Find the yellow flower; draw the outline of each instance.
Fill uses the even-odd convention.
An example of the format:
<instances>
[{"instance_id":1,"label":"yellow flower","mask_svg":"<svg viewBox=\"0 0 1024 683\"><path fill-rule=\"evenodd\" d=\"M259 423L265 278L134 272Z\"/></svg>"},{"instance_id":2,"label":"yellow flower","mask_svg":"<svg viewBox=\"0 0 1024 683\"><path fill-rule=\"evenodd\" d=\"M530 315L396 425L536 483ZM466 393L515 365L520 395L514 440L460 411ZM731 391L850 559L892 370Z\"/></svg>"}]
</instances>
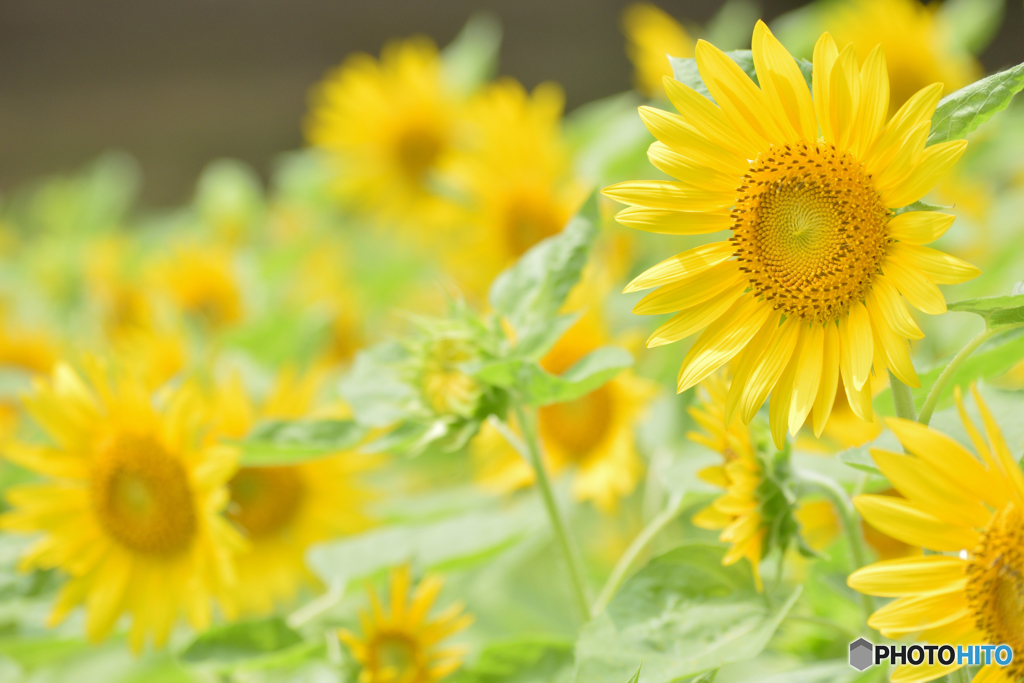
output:
<instances>
[{"instance_id":1,"label":"yellow flower","mask_svg":"<svg viewBox=\"0 0 1024 683\"><path fill-rule=\"evenodd\" d=\"M949 35L953 27L945 25L938 13L938 2L925 5L917 0L846 0L828 5L831 9L824 16L824 26L839 44L851 43L860 59L865 59L874 48L880 45L886 56L891 90L889 109L891 115L921 89L934 83L942 83L947 94L983 76L981 67L971 55L950 48Z\"/></svg>"},{"instance_id":2,"label":"yellow flower","mask_svg":"<svg viewBox=\"0 0 1024 683\"><path fill-rule=\"evenodd\" d=\"M466 148L453 159L452 177L470 203L469 232L450 255L450 264L461 284L474 294L483 294L496 275L514 262L534 244L561 231L582 200L584 190L573 174L571 157L560 128L564 97L560 87L551 83L540 84L530 94L513 79L503 79L488 87L470 106Z\"/></svg>"},{"instance_id":3,"label":"yellow flower","mask_svg":"<svg viewBox=\"0 0 1024 683\"><path fill-rule=\"evenodd\" d=\"M620 499L634 492L643 471L643 463L636 449L634 428L657 391L653 383L627 370L587 395L572 401L544 406L538 410L538 434L542 444L547 466L555 476L573 467L572 493L577 500L590 501L606 512L614 512ZM497 492L508 492L534 484L534 473L525 460L509 446L490 425L486 425L472 448L478 467L477 479L484 487ZM560 375L585 356L608 341L605 324L595 312L583 316L556 344L540 363L546 371Z\"/></svg>"},{"instance_id":4,"label":"yellow flower","mask_svg":"<svg viewBox=\"0 0 1024 683\"><path fill-rule=\"evenodd\" d=\"M429 613L443 585L441 578L428 576L417 585L410 600L411 580L408 566L392 570L390 581L390 601L387 607L383 606L374 592L370 591L371 611L359 614L363 633L361 637L348 630L339 630L339 637L349 648L354 658L362 667L358 683L431 683L444 679L461 665L464 652L460 647L440 647L441 642L470 625L472 617L464 613L461 604L453 604L432 618Z\"/></svg>"},{"instance_id":5,"label":"yellow flower","mask_svg":"<svg viewBox=\"0 0 1024 683\"><path fill-rule=\"evenodd\" d=\"M871 525L898 540L937 552L928 555L879 562L851 574L849 586L865 594L896 599L875 612L867 623L891 639L914 633L918 642L942 644L1008 644L1016 653L1024 651L1024 612L1021 607L1024 585L1024 476L979 392L972 388L987 435L987 441L968 416L957 387L955 399L975 453L940 432L911 421L893 418L886 421L909 454L872 450L872 456L881 471L903 497L859 495L853 503ZM958 667L935 665L897 668L892 680L898 683L932 680ZM1024 674L1024 660L1016 660L1007 668L985 666L973 680L988 683L1018 681Z\"/></svg>"},{"instance_id":6,"label":"yellow flower","mask_svg":"<svg viewBox=\"0 0 1024 683\"><path fill-rule=\"evenodd\" d=\"M138 273L132 271L136 261L130 252L131 244L123 237L100 239L89 246L89 254L85 266L85 278L90 301L99 308L98 315L107 338L116 339L123 335L150 328L153 323L153 312L147 289L138 285Z\"/></svg>"},{"instance_id":7,"label":"yellow flower","mask_svg":"<svg viewBox=\"0 0 1024 683\"><path fill-rule=\"evenodd\" d=\"M668 57L691 58L694 53L694 40L682 25L659 8L651 4L642 2L629 5L623 14L622 27L627 39L626 52L635 69L634 80L637 90L650 97L664 95L663 77L674 75Z\"/></svg>"},{"instance_id":8,"label":"yellow flower","mask_svg":"<svg viewBox=\"0 0 1024 683\"><path fill-rule=\"evenodd\" d=\"M705 468L698 473L698 477L708 483L726 490L724 494L694 516L692 522L701 529L722 530L718 540L731 545L723 559L723 565L730 565L745 557L750 562L758 591L763 588L759 570L770 522L761 515L762 501L760 496L764 473L751 441L748 429L738 420L726 420L725 403L729 387L728 381L724 375L718 374L707 379L701 386L704 390L700 406L689 410L690 414L703 431L688 434L689 438L718 452L723 457L723 464Z\"/></svg>"},{"instance_id":9,"label":"yellow flower","mask_svg":"<svg viewBox=\"0 0 1024 683\"><path fill-rule=\"evenodd\" d=\"M640 314L678 313L649 337L648 346L671 343L704 330L688 350L678 377L678 391L685 391L736 357L736 370L726 407L726 417L738 414L748 423L771 392L770 427L778 448L813 413L813 432L820 435L832 410L841 374L851 408L861 419L871 419L869 376L889 370L907 385L919 386L905 340L923 337L900 296L930 315L945 312L945 300L936 285L963 282L979 273L972 265L922 245L936 239L950 227L954 217L924 210L894 215L891 208L905 206L923 197L962 154L966 140L924 146L942 86L923 88L885 124L889 91L884 56L875 49L860 68L851 45L840 53L829 34L823 34L815 47L813 100L798 66L761 21L751 40L760 88L725 54L702 40L696 47L697 66L717 105L681 83L666 78L668 95L683 116L643 106L639 111L657 139L648 152L653 163L678 181L629 181L605 189L607 195L631 206L616 216L622 224L653 232L693 235L732 229L732 238L679 253L638 276L626 291L658 287L633 309Z\"/></svg>"},{"instance_id":10,"label":"yellow flower","mask_svg":"<svg viewBox=\"0 0 1024 683\"><path fill-rule=\"evenodd\" d=\"M53 446L19 446L8 449L11 460L45 477L42 482L12 488L6 495L13 509L0 519L4 530L43 534L22 559L22 570L59 568L68 575L51 617L51 625L61 622L76 605L87 606L86 631L90 640L103 640L123 613L132 614L129 643L138 652L149 635L157 647L162 646L179 615L183 613L195 629L204 629L210 621L212 595L230 612L225 590L233 582L232 556L245 544L219 514L227 501L226 482L236 468L236 451L202 437L206 417L190 384L169 394L158 408L144 383L127 372L110 373L96 361L90 361L84 378L64 363L57 366L50 381L38 381L34 395L25 401L28 412L52 439Z\"/></svg>"},{"instance_id":11,"label":"yellow flower","mask_svg":"<svg viewBox=\"0 0 1024 683\"><path fill-rule=\"evenodd\" d=\"M242 303L240 289L234 269L230 250L216 245L178 244L167 258L154 264L152 274L155 286L170 299L179 311L198 318L214 330L220 330L240 320L242 315Z\"/></svg>"},{"instance_id":12,"label":"yellow flower","mask_svg":"<svg viewBox=\"0 0 1024 683\"><path fill-rule=\"evenodd\" d=\"M443 82L440 57L435 46L426 38L413 38L384 45L379 62L362 52L351 56L314 91L312 108L306 128L306 137L311 144L334 155L339 165L338 191L344 199L356 206L392 220L416 220L417 224L443 213L446 203L431 192L431 182L436 174L446 163L454 141L458 103Z\"/></svg>"},{"instance_id":13,"label":"yellow flower","mask_svg":"<svg viewBox=\"0 0 1024 683\"><path fill-rule=\"evenodd\" d=\"M237 581L234 594L241 611L251 614L266 613L294 598L301 587L319 585L304 563L305 552L314 544L366 529L371 524L363 510L371 497L357 477L378 463L373 457L351 452L344 452L290 466L241 467L228 483L230 495L227 517L239 527L249 542L248 548L237 560ZM259 420L307 418L326 414L313 413L314 397L324 378L322 373L312 372L300 377L285 371L261 405L255 405L237 374L224 384L213 403L220 418L215 430L220 438L239 439L247 435Z\"/></svg>"}]
</instances>

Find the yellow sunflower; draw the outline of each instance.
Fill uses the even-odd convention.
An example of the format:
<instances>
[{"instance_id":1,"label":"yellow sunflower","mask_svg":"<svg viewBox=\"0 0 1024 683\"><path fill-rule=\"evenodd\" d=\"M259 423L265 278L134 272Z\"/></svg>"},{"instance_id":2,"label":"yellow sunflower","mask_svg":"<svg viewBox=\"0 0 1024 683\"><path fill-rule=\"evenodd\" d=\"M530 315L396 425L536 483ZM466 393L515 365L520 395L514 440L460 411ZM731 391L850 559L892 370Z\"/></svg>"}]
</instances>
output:
<instances>
[{"instance_id":1,"label":"yellow sunflower","mask_svg":"<svg viewBox=\"0 0 1024 683\"><path fill-rule=\"evenodd\" d=\"M934 83L943 83L945 94L958 89L984 75L980 65L971 55L955 50L948 39L953 28L942 21L938 3L923 4L917 0L843 0L830 4L824 18L824 26L839 44L852 44L859 58L864 59L879 45L886 55L891 90L889 112L893 114L918 91Z\"/></svg>"},{"instance_id":2,"label":"yellow sunflower","mask_svg":"<svg viewBox=\"0 0 1024 683\"><path fill-rule=\"evenodd\" d=\"M750 562L758 591L763 588L759 568L770 523L761 513L762 503L759 493L765 475L752 444L748 428L737 419L726 420L725 404L729 388L728 379L721 373L710 377L702 383L702 399L699 407L690 408L689 413L704 431L687 434L690 439L720 453L724 463L705 468L698 473L698 477L708 483L726 490L724 494L694 516L692 521L696 527L712 530L722 530L718 540L731 545L723 559L723 565L730 565L744 558Z\"/></svg>"},{"instance_id":3,"label":"yellow sunflower","mask_svg":"<svg viewBox=\"0 0 1024 683\"><path fill-rule=\"evenodd\" d=\"M470 204L469 231L450 254L450 267L463 287L473 294L483 295L496 275L513 263L534 244L561 231L584 198L584 188L573 174L571 154L560 130L564 99L561 87L551 83L540 84L530 94L515 80L503 79L487 87L470 105L466 147L453 161L452 177Z\"/></svg>"},{"instance_id":4,"label":"yellow sunflower","mask_svg":"<svg viewBox=\"0 0 1024 683\"><path fill-rule=\"evenodd\" d=\"M442 680L458 668L464 656L464 649L456 646L441 647L440 643L452 635L467 628L472 622L472 617L464 612L461 604L453 604L432 618L429 613L444 583L439 577L427 576L417 585L410 598L411 582L410 571L407 566L393 570L390 579L390 598L388 606L383 606L375 593L370 591L371 612L360 613L362 637L348 630L339 630L339 637L349 648L353 657L362 667L358 683L431 683Z\"/></svg>"},{"instance_id":5,"label":"yellow sunflower","mask_svg":"<svg viewBox=\"0 0 1024 683\"><path fill-rule=\"evenodd\" d=\"M828 33L819 38L814 53L813 100L798 66L761 21L754 29L752 48L760 88L724 53L702 40L695 49L698 68L717 105L681 83L666 78L667 93L682 116L643 106L641 116L657 139L648 152L653 164L679 180L626 182L604 189L608 196L631 206L616 216L622 224L653 232L693 235L732 229L732 237L675 255L635 278L626 291L658 287L633 309L639 314L677 313L648 339L649 346L671 343L703 331L687 352L678 377L678 391L688 390L734 357L738 359L725 415L739 414L748 423L771 392L770 426L780 449L787 429L794 434L813 411L813 431L820 436L833 407L840 376L852 409L861 419L871 419L869 376L889 370L907 385L919 386L905 340L923 337L901 298L928 314L945 312L945 300L936 285L963 282L979 273L974 266L923 245L942 235L954 217L929 211L892 212L923 197L962 154L966 140L924 146L942 87L937 84L919 91L885 124L889 91L884 56L878 48L859 66L852 45L840 52Z\"/></svg>"},{"instance_id":6,"label":"yellow sunflower","mask_svg":"<svg viewBox=\"0 0 1024 683\"><path fill-rule=\"evenodd\" d=\"M651 4L642 2L629 5L623 13L622 27L627 39L626 52L634 67L634 82L637 90L649 97L664 96L663 78L674 75L668 57L693 58L695 41L681 24L661 9Z\"/></svg>"},{"instance_id":7,"label":"yellow sunflower","mask_svg":"<svg viewBox=\"0 0 1024 683\"><path fill-rule=\"evenodd\" d=\"M944 434L914 422L895 418L886 420L908 454L871 450L875 463L903 497L860 495L853 501L864 518L877 529L908 544L936 551L923 556L879 562L852 573L847 583L862 593L895 599L874 613L867 623L891 639L913 634L918 642L941 644L1010 644L1015 654L1024 652L1024 475L981 396L972 388L988 441L967 414L958 387L955 400L975 453ZM1011 683L1024 677L1024 659L1016 658L1009 667L985 666L974 678L975 683ZM918 667L898 667L891 680L901 683L933 680L959 667L926 664Z\"/></svg>"},{"instance_id":8,"label":"yellow sunflower","mask_svg":"<svg viewBox=\"0 0 1024 683\"><path fill-rule=\"evenodd\" d=\"M92 641L102 640L124 613L132 614L129 642L134 650L140 650L149 635L156 646L163 646L180 613L199 631L209 625L212 596L230 613L226 592L234 580L232 559L245 544L219 514L228 500L225 484L235 469L237 455L233 448L215 444L202 434L208 419L191 384L171 393L158 406L143 381L126 372L110 372L97 361L89 361L84 378L67 365L58 364L50 381L38 380L34 395L26 400L26 410L52 439L53 446L18 445L8 449L9 459L43 476L43 481L10 489L6 496L13 509L0 518L0 526L7 531L43 534L22 559L22 570L58 568L68 575L51 617L51 624L60 623L75 606L86 605L86 633Z\"/></svg>"},{"instance_id":9,"label":"yellow sunflower","mask_svg":"<svg viewBox=\"0 0 1024 683\"><path fill-rule=\"evenodd\" d=\"M214 244L182 243L172 248L169 256L152 265L151 276L156 289L168 297L178 311L197 318L213 330L221 330L240 320L242 316L242 297L230 250Z\"/></svg>"},{"instance_id":10,"label":"yellow sunflower","mask_svg":"<svg viewBox=\"0 0 1024 683\"><path fill-rule=\"evenodd\" d=\"M606 512L614 511L620 499L634 491L643 472L643 462L636 448L634 429L656 392L656 386L651 382L627 370L594 391L573 401L544 406L538 410L538 434L542 443L547 466L555 476L573 468L572 493L577 500L590 501ZM486 488L499 492L507 492L534 484L534 474L529 464L505 442L492 427L486 425L472 448L478 467L477 479ZM588 312L568 331L540 362L549 373L561 374L585 356L609 341L605 324L596 312Z\"/></svg>"},{"instance_id":11,"label":"yellow sunflower","mask_svg":"<svg viewBox=\"0 0 1024 683\"><path fill-rule=\"evenodd\" d=\"M454 144L459 103L443 82L440 56L434 44L425 38L419 37L385 44L379 61L364 53L352 55L317 87L312 96L312 107L306 127L306 137L311 144L333 155L339 166L338 191L343 199L360 208L399 222L415 219L418 223L445 214L446 203L432 192L431 184L438 171L444 167Z\"/></svg>"},{"instance_id":12,"label":"yellow sunflower","mask_svg":"<svg viewBox=\"0 0 1024 683\"><path fill-rule=\"evenodd\" d=\"M351 452L344 452L290 466L240 467L229 482L230 501L226 510L227 517L239 527L249 542L247 550L238 557L235 596L241 611L251 614L268 613L277 605L292 601L302 586L315 587L320 585L304 563L305 553L313 544L365 530L371 524L363 509L372 497L358 477L378 463L373 457ZM324 379L323 373L311 372L301 377L285 371L278 379L270 394L258 406L249 396L237 374L223 384L213 404L219 416L216 431L221 438L238 439L245 437L259 420L338 416L334 413L314 411L314 398Z\"/></svg>"}]
</instances>

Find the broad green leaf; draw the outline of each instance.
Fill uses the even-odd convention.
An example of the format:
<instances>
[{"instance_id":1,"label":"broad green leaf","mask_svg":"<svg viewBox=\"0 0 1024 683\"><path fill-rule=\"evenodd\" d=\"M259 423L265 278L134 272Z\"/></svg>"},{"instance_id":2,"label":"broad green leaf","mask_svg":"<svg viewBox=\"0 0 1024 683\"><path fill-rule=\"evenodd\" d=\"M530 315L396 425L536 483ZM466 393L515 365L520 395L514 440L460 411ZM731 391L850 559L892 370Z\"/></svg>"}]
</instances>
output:
<instances>
[{"instance_id":1,"label":"broad green leaf","mask_svg":"<svg viewBox=\"0 0 1024 683\"><path fill-rule=\"evenodd\" d=\"M653 560L624 584L606 612L584 627L576 647L576 683L620 683L634 672L639 662L643 662L644 683L669 683L711 672L726 664L753 658L762 651L800 594L799 588L776 602L773 610L755 590L749 565L741 562L725 568L721 564L725 547L690 543Z\"/></svg>"},{"instance_id":2,"label":"broad green leaf","mask_svg":"<svg viewBox=\"0 0 1024 683\"><path fill-rule=\"evenodd\" d=\"M948 49L976 55L980 54L998 32L1004 13L1004 0L947 0L938 6L937 15L939 20L948 30L944 36L944 41L949 41Z\"/></svg>"},{"instance_id":3,"label":"broad green leaf","mask_svg":"<svg viewBox=\"0 0 1024 683\"><path fill-rule=\"evenodd\" d=\"M367 433L364 427L351 420L307 420L289 421L281 420L260 423L239 445L242 450L241 466L250 467L280 466L297 464L336 453L353 447L361 441Z\"/></svg>"},{"instance_id":4,"label":"broad green leaf","mask_svg":"<svg viewBox=\"0 0 1024 683\"><path fill-rule=\"evenodd\" d=\"M1013 98L1024 86L1024 63L977 81L947 96L941 100L932 118L932 127L927 141L928 145L964 138L997 113L1007 107Z\"/></svg>"},{"instance_id":5,"label":"broad green leaf","mask_svg":"<svg viewBox=\"0 0 1024 683\"><path fill-rule=\"evenodd\" d=\"M958 385L965 389L971 382L994 378L1006 373L1024 358L1024 335L1019 335L1013 332L1008 332L994 338L971 355L961 364L949 379L938 402L938 408L951 404L954 387ZM946 367L947 363L940 363L929 371L918 374L922 386L911 390L914 400L915 408L918 412L923 405L932 386ZM883 416L896 415L891 390L887 388L876 396L873 402L873 409Z\"/></svg>"},{"instance_id":6,"label":"broad green leaf","mask_svg":"<svg viewBox=\"0 0 1024 683\"><path fill-rule=\"evenodd\" d=\"M196 638L179 656L183 661L193 664L201 664L220 669L243 668L247 669L268 668L302 659L313 653L320 643L305 642L299 634L287 626L281 617L270 618L240 622L211 628Z\"/></svg>"},{"instance_id":7,"label":"broad green leaf","mask_svg":"<svg viewBox=\"0 0 1024 683\"><path fill-rule=\"evenodd\" d=\"M697 91L709 99L714 101L702 79L695 58L683 58L669 57L675 79ZM757 85L758 81L751 50L735 50L724 53L738 64ZM813 65L805 59L795 59L807 84L811 86L812 71Z\"/></svg>"},{"instance_id":8,"label":"broad green leaf","mask_svg":"<svg viewBox=\"0 0 1024 683\"><path fill-rule=\"evenodd\" d=\"M497 17L489 13L479 13L473 15L459 34L444 50L442 54L444 78L447 84L457 92L468 95L494 77L497 73L502 34L501 24Z\"/></svg>"},{"instance_id":9,"label":"broad green leaf","mask_svg":"<svg viewBox=\"0 0 1024 683\"><path fill-rule=\"evenodd\" d=\"M583 358L561 375L554 375L546 371L534 362L513 359L484 366L476 375L481 380L493 385L520 392L526 402L535 407L575 400L595 390L633 364L633 357L622 347L606 346L592 352Z\"/></svg>"},{"instance_id":10,"label":"broad green leaf","mask_svg":"<svg viewBox=\"0 0 1024 683\"><path fill-rule=\"evenodd\" d=\"M569 681L572 673L573 655L573 641L555 636L527 636L512 640L493 643L483 649L476 662L453 677L452 683L560 683Z\"/></svg>"},{"instance_id":11,"label":"broad green leaf","mask_svg":"<svg viewBox=\"0 0 1024 683\"><path fill-rule=\"evenodd\" d=\"M1001 327L1012 327L1024 325L1024 293L1014 295L979 298L952 303L947 306L949 311L960 311L974 313L984 318L989 329L993 329Z\"/></svg>"},{"instance_id":12,"label":"broad green leaf","mask_svg":"<svg viewBox=\"0 0 1024 683\"><path fill-rule=\"evenodd\" d=\"M510 356L517 358L538 360L544 356L554 345L581 317L582 312L576 312L557 316L546 326L536 328L532 333L518 340Z\"/></svg>"},{"instance_id":13,"label":"broad green leaf","mask_svg":"<svg viewBox=\"0 0 1024 683\"><path fill-rule=\"evenodd\" d=\"M549 325L556 316L570 290L577 283L595 237L599 220L597 194L593 193L579 212L560 233L542 241L525 253L518 262L497 277L489 291L489 301L497 315L506 319L512 326L518 338L525 339L537 334L538 330Z\"/></svg>"},{"instance_id":14,"label":"broad green leaf","mask_svg":"<svg viewBox=\"0 0 1024 683\"><path fill-rule=\"evenodd\" d=\"M308 555L310 567L327 584L366 577L386 568L409 562L423 569L469 565L491 557L521 540L542 532L545 520L535 498L529 497L513 505L507 505L497 510L477 510L470 513L425 524L394 525L313 548Z\"/></svg>"}]
</instances>

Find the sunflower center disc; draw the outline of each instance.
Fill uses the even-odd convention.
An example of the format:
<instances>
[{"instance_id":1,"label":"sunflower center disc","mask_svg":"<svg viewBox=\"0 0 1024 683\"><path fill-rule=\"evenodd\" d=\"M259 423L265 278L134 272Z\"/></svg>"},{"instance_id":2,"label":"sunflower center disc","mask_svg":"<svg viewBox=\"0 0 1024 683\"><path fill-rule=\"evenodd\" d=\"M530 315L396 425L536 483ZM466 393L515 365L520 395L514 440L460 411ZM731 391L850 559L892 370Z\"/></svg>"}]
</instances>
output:
<instances>
[{"instance_id":1,"label":"sunflower center disc","mask_svg":"<svg viewBox=\"0 0 1024 683\"><path fill-rule=\"evenodd\" d=\"M413 127L398 135L395 148L398 165L409 181L415 183L422 182L429 169L434 165L440 155L443 145L442 140L432 131L425 128Z\"/></svg>"},{"instance_id":2,"label":"sunflower center disc","mask_svg":"<svg viewBox=\"0 0 1024 683\"><path fill-rule=\"evenodd\" d=\"M819 322L837 319L853 302L863 300L890 244L887 227L890 215L858 161L850 153L837 151L833 145L818 142L773 147L753 161L738 190L739 198L732 215L737 257L754 290L786 315Z\"/></svg>"},{"instance_id":3,"label":"sunflower center disc","mask_svg":"<svg viewBox=\"0 0 1024 683\"><path fill-rule=\"evenodd\" d=\"M92 499L101 525L115 540L130 550L141 554L167 556L178 554L189 547L197 531L195 503L186 472L180 462L169 454L152 436L118 435L101 447L96 458L92 481Z\"/></svg>"},{"instance_id":4,"label":"sunflower center disc","mask_svg":"<svg viewBox=\"0 0 1024 683\"><path fill-rule=\"evenodd\" d=\"M400 633L388 633L380 635L373 648L379 670L386 671L391 671L398 676L406 675L415 670L417 663L417 649L416 644L410 637Z\"/></svg>"},{"instance_id":5,"label":"sunflower center disc","mask_svg":"<svg viewBox=\"0 0 1024 683\"><path fill-rule=\"evenodd\" d=\"M978 628L985 634L988 644L1009 644L1015 653L1024 652L1024 515L1011 503L993 518L973 554L967 571L968 579L966 594ZM1009 681L1024 675L1024 659L1015 658L1004 674Z\"/></svg>"},{"instance_id":6,"label":"sunflower center disc","mask_svg":"<svg viewBox=\"0 0 1024 683\"><path fill-rule=\"evenodd\" d=\"M288 525L298 511L304 495L304 485L299 475L293 468L281 467L249 467L240 469L228 484L232 502L228 508L228 516L246 531L250 538L259 538L272 535Z\"/></svg>"}]
</instances>

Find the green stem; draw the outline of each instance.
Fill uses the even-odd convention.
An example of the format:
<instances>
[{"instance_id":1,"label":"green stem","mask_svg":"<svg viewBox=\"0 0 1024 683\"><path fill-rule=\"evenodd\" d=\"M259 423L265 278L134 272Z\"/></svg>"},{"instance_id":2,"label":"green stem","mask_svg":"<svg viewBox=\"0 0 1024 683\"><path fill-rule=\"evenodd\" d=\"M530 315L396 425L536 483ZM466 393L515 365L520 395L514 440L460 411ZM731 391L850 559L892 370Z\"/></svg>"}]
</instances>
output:
<instances>
[{"instance_id":1,"label":"green stem","mask_svg":"<svg viewBox=\"0 0 1024 683\"><path fill-rule=\"evenodd\" d=\"M603 613L621 585L627 574L647 545L670 523L677 518L682 508L684 498L678 494L674 494L665 509L653 518L637 536L619 559L608 578L591 611L591 616L595 617Z\"/></svg>"},{"instance_id":2,"label":"green stem","mask_svg":"<svg viewBox=\"0 0 1024 683\"><path fill-rule=\"evenodd\" d=\"M835 482L829 478L810 471L801 470L798 474L798 478L821 493L832 502L839 515L845 536L850 550L852 563L851 573L865 566L867 562L864 540L860 529L855 508L845 490ZM874 597L861 593L861 602L866 621L875 612Z\"/></svg>"},{"instance_id":3,"label":"green stem","mask_svg":"<svg viewBox=\"0 0 1024 683\"><path fill-rule=\"evenodd\" d=\"M896 416L913 421L917 420L914 407L912 390L891 372L890 369L889 374L891 391L894 401Z\"/></svg>"},{"instance_id":4,"label":"green stem","mask_svg":"<svg viewBox=\"0 0 1024 683\"><path fill-rule=\"evenodd\" d=\"M1001 329L986 329L977 335L960 350L943 370L936 380L929 392L923 405L918 421L924 425L928 425L933 413L946 385L955 372L972 353L987 340L998 333Z\"/></svg>"},{"instance_id":5,"label":"green stem","mask_svg":"<svg viewBox=\"0 0 1024 683\"><path fill-rule=\"evenodd\" d=\"M534 470L543 501L552 526L568 567L574 595L582 614L586 618L590 613L590 604L579 552L569 534L567 526L558 507L549 478L544 465L538 437L532 423L521 406L515 405L515 414L522 432L529 461Z\"/></svg>"}]
</instances>

